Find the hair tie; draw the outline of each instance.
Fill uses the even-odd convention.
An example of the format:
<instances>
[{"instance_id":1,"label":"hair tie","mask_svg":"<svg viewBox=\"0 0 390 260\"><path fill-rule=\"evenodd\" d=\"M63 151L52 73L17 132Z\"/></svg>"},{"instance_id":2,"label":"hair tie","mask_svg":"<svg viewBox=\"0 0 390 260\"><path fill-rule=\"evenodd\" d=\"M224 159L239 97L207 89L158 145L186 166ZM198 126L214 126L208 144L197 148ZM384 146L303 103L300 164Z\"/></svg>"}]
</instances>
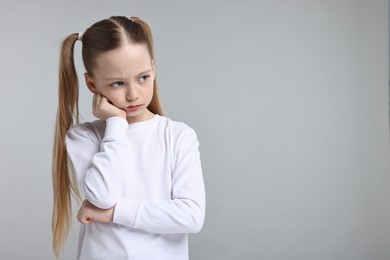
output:
<instances>
[{"instance_id":1,"label":"hair tie","mask_svg":"<svg viewBox=\"0 0 390 260\"><path fill-rule=\"evenodd\" d=\"M78 33L78 40L81 41L82 41L82 38L84 33L82 32L80 33Z\"/></svg>"}]
</instances>

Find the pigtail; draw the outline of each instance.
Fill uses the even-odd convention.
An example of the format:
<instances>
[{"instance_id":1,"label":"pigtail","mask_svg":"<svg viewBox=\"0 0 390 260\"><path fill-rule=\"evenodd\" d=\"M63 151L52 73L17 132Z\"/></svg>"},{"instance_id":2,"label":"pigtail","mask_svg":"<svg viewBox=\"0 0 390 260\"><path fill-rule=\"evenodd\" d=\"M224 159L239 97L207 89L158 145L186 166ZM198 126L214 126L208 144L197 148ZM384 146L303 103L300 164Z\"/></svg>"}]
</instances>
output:
<instances>
[{"instance_id":1,"label":"pigtail","mask_svg":"<svg viewBox=\"0 0 390 260\"><path fill-rule=\"evenodd\" d=\"M65 137L67 131L74 123L74 119L77 124L79 120L78 97L78 80L73 58L74 46L78 38L78 34L72 34L65 39L61 45L61 49L59 65L59 105L56 118L55 133L52 167L53 189L53 195L54 199L53 206L52 224L53 240L53 252L58 259L67 237L71 224L72 207L71 206L71 197L72 191L77 195L79 195L73 171L70 171L69 163L66 150Z\"/></svg>"},{"instance_id":2,"label":"pigtail","mask_svg":"<svg viewBox=\"0 0 390 260\"><path fill-rule=\"evenodd\" d=\"M130 21L139 25L143 33L142 33L146 39L150 55L152 60L155 61L154 48L154 43L151 29L147 23L141 19L137 17L132 17L131 16ZM157 72L155 76L154 83L153 96L148 108L151 112L155 114L164 115L164 113L159 93L158 89L157 76Z\"/></svg>"}]
</instances>

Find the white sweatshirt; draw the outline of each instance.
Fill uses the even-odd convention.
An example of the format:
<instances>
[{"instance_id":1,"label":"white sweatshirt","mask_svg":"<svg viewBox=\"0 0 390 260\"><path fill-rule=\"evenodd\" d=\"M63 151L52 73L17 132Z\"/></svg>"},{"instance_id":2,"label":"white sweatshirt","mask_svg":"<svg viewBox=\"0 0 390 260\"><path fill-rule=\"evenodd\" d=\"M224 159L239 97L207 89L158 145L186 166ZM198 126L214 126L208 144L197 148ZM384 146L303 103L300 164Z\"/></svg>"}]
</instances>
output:
<instances>
[{"instance_id":1,"label":"white sweatshirt","mask_svg":"<svg viewBox=\"0 0 390 260\"><path fill-rule=\"evenodd\" d=\"M99 208L106 209L115 206L113 223L105 224L96 222L81 225L79 244L78 259L117 260L121 259L150 260L181 260L188 259L188 233L199 232L204 222L205 210L205 193L197 137L194 131L184 123L173 121L163 116L155 115L151 120L130 124L124 119L117 117L108 118L105 122L100 120L76 125L69 130L66 137L67 152L75 170L80 191L86 199Z\"/></svg>"}]
</instances>

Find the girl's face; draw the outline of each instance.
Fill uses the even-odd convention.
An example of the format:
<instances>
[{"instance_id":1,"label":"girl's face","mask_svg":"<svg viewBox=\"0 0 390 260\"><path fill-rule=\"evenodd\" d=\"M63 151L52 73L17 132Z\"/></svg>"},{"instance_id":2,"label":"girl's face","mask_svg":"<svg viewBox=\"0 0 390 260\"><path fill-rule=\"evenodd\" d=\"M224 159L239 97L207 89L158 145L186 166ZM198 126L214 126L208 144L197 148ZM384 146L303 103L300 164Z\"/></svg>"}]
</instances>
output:
<instances>
[{"instance_id":1,"label":"girl's face","mask_svg":"<svg viewBox=\"0 0 390 260\"><path fill-rule=\"evenodd\" d=\"M94 93L98 92L107 98L113 105L126 111L127 113L127 119L129 123L137 122L146 120L154 116L147 108L153 97L153 84L155 76L155 66L145 45L133 44L127 44L119 48L101 55L96 60L97 67L92 71L93 75L85 73L86 82L89 89Z\"/></svg>"}]
</instances>

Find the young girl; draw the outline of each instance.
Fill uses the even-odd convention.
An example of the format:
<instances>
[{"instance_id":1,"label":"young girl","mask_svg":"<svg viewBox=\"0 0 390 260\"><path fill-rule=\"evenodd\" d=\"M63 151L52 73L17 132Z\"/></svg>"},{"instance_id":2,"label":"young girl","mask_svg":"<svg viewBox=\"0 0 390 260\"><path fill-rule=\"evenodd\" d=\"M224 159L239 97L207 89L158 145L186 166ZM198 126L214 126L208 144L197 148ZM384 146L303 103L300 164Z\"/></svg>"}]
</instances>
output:
<instances>
[{"instance_id":1,"label":"young girl","mask_svg":"<svg viewBox=\"0 0 390 260\"><path fill-rule=\"evenodd\" d=\"M184 123L173 121L163 115L158 94L152 36L149 26L139 18L112 17L94 24L82 34L71 34L62 43L59 74L59 107L57 117L53 161L53 179L54 197L53 220L53 249L58 258L66 239L71 221L71 192L81 198L85 198L76 217L81 224L79 239L78 259L134 259L161 260L188 259L188 233L199 232L204 222L205 210L205 195L197 137L194 131ZM85 76L86 85L93 94L93 113L99 120L78 125L78 81L73 59L74 45L78 39L82 42L82 57L86 71Z\"/></svg>"}]
</instances>

